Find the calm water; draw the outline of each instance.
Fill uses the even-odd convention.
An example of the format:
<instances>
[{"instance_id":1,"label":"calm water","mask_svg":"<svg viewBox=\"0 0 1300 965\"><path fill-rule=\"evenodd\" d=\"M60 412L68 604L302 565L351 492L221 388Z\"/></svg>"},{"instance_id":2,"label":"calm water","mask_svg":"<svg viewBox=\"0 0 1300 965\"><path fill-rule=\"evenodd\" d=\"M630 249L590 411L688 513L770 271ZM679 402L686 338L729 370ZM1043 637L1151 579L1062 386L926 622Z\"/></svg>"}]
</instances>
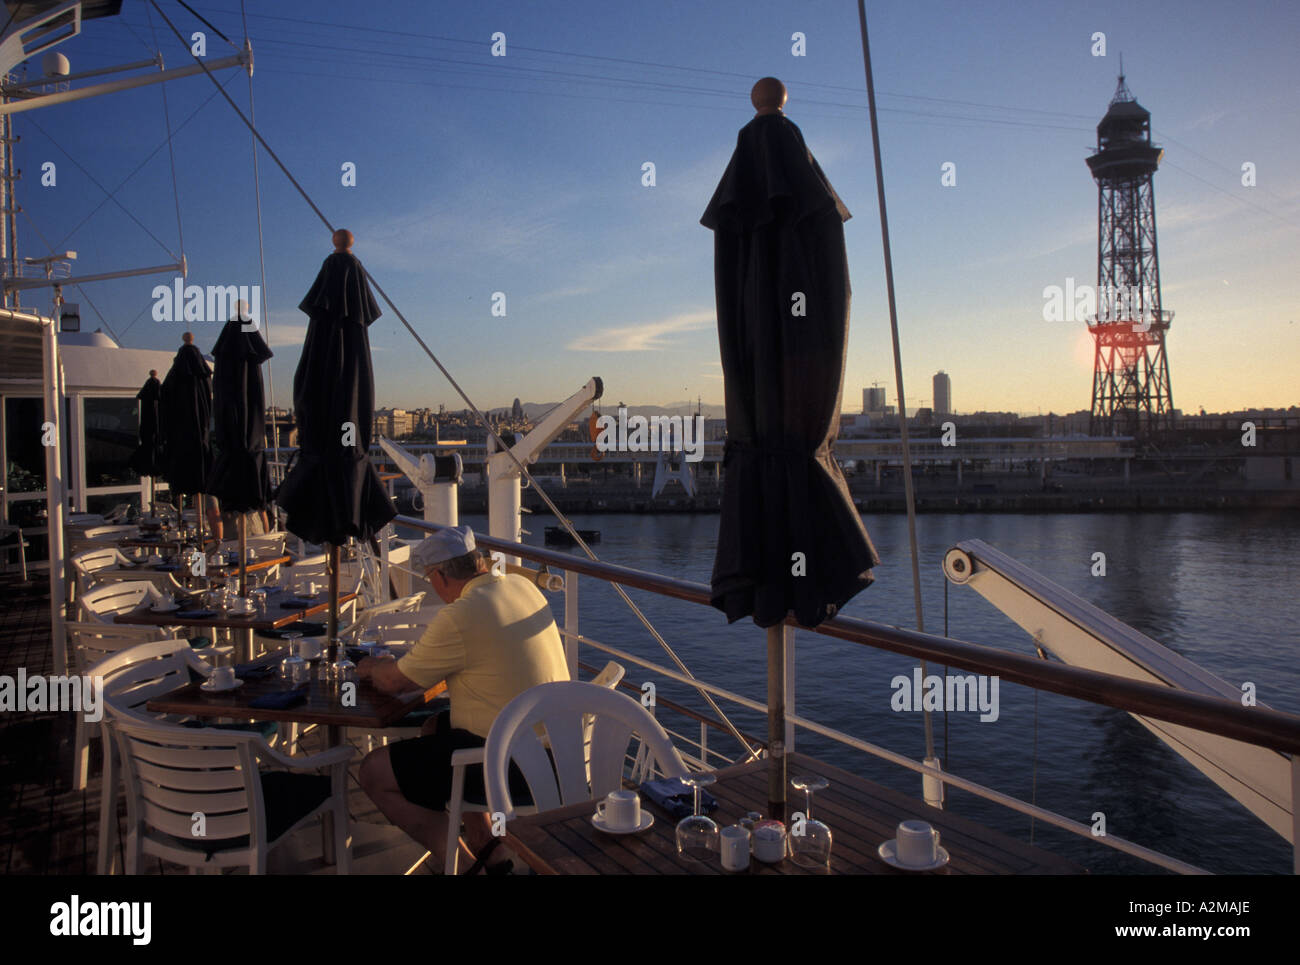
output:
<instances>
[{"instance_id":1,"label":"calm water","mask_svg":"<svg viewBox=\"0 0 1300 965\"><path fill-rule=\"evenodd\" d=\"M1300 521L1292 514L1238 516L1189 513L1173 515L930 515L917 518L926 630L942 634L946 611L950 636L1033 655L1028 635L971 589L949 586L946 604L940 564L944 552L960 539L981 538L1234 685L1253 680L1261 702L1292 713L1300 713L1300 674L1295 657L1300 611L1294 561L1300 546ZM978 713L934 714L936 748L948 770L1087 824L1101 810L1110 832L1216 872L1290 872L1290 846L1123 712L1003 683L997 722L980 722ZM890 680L917 665L907 658L802 632L796 638L796 707L800 715L917 759L925 752L922 715L892 712ZM765 688L765 635L746 620L728 627L718 611L634 591L633 598L696 675L761 701ZM717 516L582 515L574 524L603 532L595 551L604 560L708 584L715 550ZM915 627L905 517L869 517L865 521L884 562L876 571L877 582L845 607L846 615L907 627ZM582 579L581 630L588 636L666 665L669 659L613 592L597 579ZM841 745L799 732L796 748L919 798L920 777ZM1088 866L1094 873L1150 871L1152 866L1039 823L1033 841ZM1028 841L1030 819L963 792L949 789L948 808ZM656 680L661 695L705 711L698 694L670 681ZM722 705L742 731L765 735L765 719ZM548 518L537 516L525 541L540 545ZM1106 553L1107 576L1091 576L1092 553ZM715 731L710 744L730 756L736 743ZM486 519L466 516L463 521L485 532ZM661 719L676 728L683 719L660 710ZM646 677L633 666L627 679L638 682Z\"/></svg>"}]
</instances>

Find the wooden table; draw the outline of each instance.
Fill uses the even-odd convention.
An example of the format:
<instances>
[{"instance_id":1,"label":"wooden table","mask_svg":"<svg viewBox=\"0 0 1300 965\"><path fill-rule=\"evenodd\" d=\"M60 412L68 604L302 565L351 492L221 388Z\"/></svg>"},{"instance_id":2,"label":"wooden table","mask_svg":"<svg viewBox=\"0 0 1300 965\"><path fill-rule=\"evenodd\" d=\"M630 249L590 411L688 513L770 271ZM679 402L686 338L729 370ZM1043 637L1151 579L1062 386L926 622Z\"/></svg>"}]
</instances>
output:
<instances>
[{"instance_id":1,"label":"wooden table","mask_svg":"<svg viewBox=\"0 0 1300 965\"><path fill-rule=\"evenodd\" d=\"M326 612L329 608L328 596L321 594L317 603L305 608L287 608L276 602L270 603L266 617L238 617L216 613L212 617L196 618L185 618L176 613L154 613L148 604L114 617L114 623L121 624L166 627L222 628L243 631L244 647L239 659L248 661L251 657L253 631L267 631L283 629L304 618ZM357 598L358 593L346 593L339 596L340 607ZM276 594L269 599L275 600L277 596L290 599L288 594Z\"/></svg>"},{"instance_id":2,"label":"wooden table","mask_svg":"<svg viewBox=\"0 0 1300 965\"><path fill-rule=\"evenodd\" d=\"M877 847L894 836L898 821L913 818L925 820L940 831L940 844L952 855L948 866L928 874L1083 874L1087 869L955 814L931 808L917 800L801 754L789 755L789 775L817 774L829 779L830 786L813 794L812 816L828 825L832 833L831 874L918 874L895 869L878 857ZM709 862L685 860L676 855L675 820L642 795L642 807L654 815L653 827L637 835L609 835L596 830L590 822L596 802L586 802L512 820L509 826L512 848L539 874L725 874L715 853ZM767 760L717 770L717 782L706 789L720 804L710 816L722 827L735 823L749 811L767 810ZM771 866L752 859L749 870L738 874L823 874L801 867L788 858ZM788 811L802 810L804 793L789 789Z\"/></svg>"}]
</instances>

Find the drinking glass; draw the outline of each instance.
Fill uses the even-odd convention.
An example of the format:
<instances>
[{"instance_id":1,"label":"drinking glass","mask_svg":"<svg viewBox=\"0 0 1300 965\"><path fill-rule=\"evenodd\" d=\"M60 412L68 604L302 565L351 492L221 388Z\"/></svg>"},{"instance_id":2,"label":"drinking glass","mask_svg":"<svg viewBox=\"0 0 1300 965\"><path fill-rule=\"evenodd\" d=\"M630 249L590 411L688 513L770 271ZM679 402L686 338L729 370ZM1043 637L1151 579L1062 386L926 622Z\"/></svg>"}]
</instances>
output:
<instances>
[{"instance_id":1,"label":"drinking glass","mask_svg":"<svg viewBox=\"0 0 1300 965\"><path fill-rule=\"evenodd\" d=\"M303 636L302 632L296 631L283 633L282 638L287 644L291 655L301 657L301 651L299 643Z\"/></svg>"},{"instance_id":2,"label":"drinking glass","mask_svg":"<svg viewBox=\"0 0 1300 965\"><path fill-rule=\"evenodd\" d=\"M789 837L793 861L801 867L824 870L829 868L832 840L831 831L825 824L812 818L811 801L813 792L827 787L829 783L823 776L808 776L791 779L791 786L804 791L806 796L805 817L802 834L794 833L793 826Z\"/></svg>"},{"instance_id":3,"label":"drinking glass","mask_svg":"<svg viewBox=\"0 0 1300 965\"><path fill-rule=\"evenodd\" d=\"M694 800L694 811L692 815L681 820L676 827L676 839L678 854L686 859L703 861L707 860L710 852L718 852L719 828L714 821L701 812L701 789L714 783L717 778L711 773L691 774L681 778L683 784L693 788Z\"/></svg>"}]
</instances>

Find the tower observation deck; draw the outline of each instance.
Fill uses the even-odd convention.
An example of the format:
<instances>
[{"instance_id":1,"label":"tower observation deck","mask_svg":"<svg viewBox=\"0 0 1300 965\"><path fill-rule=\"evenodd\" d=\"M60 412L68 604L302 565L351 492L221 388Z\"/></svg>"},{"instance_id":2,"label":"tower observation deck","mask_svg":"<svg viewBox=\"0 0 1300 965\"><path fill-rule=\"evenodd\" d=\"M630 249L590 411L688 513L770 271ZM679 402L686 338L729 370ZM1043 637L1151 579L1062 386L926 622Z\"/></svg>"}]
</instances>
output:
<instances>
[{"instance_id":1,"label":"tower observation deck","mask_svg":"<svg viewBox=\"0 0 1300 965\"><path fill-rule=\"evenodd\" d=\"M1122 73L1109 109L1097 127L1097 151L1086 160L1099 189L1097 313L1088 323L1096 345L1091 410L1092 435L1135 435L1172 426L1173 404L1165 340L1174 313L1164 311L1161 303L1153 178L1164 151L1150 142L1150 113L1135 101Z\"/></svg>"}]
</instances>

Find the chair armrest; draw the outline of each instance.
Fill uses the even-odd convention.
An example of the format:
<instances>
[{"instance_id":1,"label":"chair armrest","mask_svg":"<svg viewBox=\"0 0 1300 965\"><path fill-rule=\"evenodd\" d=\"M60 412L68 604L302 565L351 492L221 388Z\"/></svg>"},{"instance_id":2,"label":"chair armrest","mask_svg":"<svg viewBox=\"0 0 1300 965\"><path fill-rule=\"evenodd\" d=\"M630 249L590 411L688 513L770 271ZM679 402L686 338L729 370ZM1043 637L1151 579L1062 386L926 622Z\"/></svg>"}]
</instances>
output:
<instances>
[{"instance_id":1,"label":"chair armrest","mask_svg":"<svg viewBox=\"0 0 1300 965\"><path fill-rule=\"evenodd\" d=\"M472 764L482 764L485 759L485 755L484 748L468 748L454 751L451 760L453 768L463 768Z\"/></svg>"},{"instance_id":2,"label":"chair armrest","mask_svg":"<svg viewBox=\"0 0 1300 965\"><path fill-rule=\"evenodd\" d=\"M294 771L312 770L347 763L355 753L355 748L347 744L303 757L290 757L282 754L264 743L258 750L259 756L267 761Z\"/></svg>"}]
</instances>

